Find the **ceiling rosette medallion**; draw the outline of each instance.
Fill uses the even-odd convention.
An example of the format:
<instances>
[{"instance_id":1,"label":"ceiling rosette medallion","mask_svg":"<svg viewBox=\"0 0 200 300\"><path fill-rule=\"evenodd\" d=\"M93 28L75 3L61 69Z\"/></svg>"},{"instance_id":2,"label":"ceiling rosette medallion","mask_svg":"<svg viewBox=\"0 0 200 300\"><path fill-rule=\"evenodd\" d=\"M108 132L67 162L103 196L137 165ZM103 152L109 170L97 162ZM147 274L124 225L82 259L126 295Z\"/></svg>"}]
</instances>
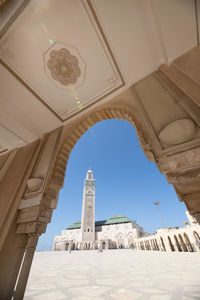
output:
<instances>
[{"instance_id":1,"label":"ceiling rosette medallion","mask_svg":"<svg viewBox=\"0 0 200 300\"><path fill-rule=\"evenodd\" d=\"M69 45L65 45L58 42L55 42L44 54L45 70L47 75L53 82L56 87L71 90L78 87L83 84L85 77L85 63L80 55L78 51L75 46Z\"/></svg>"},{"instance_id":2,"label":"ceiling rosette medallion","mask_svg":"<svg viewBox=\"0 0 200 300\"><path fill-rule=\"evenodd\" d=\"M78 59L73 55L71 55L69 51L65 48L61 48L60 50L52 50L50 53L50 58L47 63L48 69L50 70L52 78L57 81L59 81L62 85L67 86L70 84L74 84L77 82L77 78L80 76L81 72L79 65Z\"/></svg>"}]
</instances>

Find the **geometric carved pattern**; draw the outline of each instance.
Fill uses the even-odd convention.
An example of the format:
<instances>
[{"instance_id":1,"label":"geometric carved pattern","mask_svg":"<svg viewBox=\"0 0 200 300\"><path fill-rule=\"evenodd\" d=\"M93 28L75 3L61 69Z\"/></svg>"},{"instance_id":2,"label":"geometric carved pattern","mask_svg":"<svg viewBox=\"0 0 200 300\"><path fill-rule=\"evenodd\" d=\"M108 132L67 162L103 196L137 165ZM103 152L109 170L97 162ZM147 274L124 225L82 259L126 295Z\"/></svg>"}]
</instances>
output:
<instances>
[{"instance_id":1,"label":"geometric carved pattern","mask_svg":"<svg viewBox=\"0 0 200 300\"><path fill-rule=\"evenodd\" d=\"M77 78L79 77L81 73L78 60L75 56L70 54L70 53L67 49L63 48L59 49L61 50L52 50L50 53L50 58L47 63L47 65L49 69L54 80L59 81L61 84L66 86L70 84L74 84L77 82Z\"/></svg>"}]
</instances>

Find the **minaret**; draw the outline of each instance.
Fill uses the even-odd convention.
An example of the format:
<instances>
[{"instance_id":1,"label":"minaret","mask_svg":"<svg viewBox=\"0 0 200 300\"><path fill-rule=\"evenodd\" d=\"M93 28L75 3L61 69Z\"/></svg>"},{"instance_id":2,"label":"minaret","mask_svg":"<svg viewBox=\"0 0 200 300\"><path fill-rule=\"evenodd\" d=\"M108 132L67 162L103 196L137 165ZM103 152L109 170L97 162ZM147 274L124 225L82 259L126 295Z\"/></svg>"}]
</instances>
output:
<instances>
[{"instance_id":1,"label":"minaret","mask_svg":"<svg viewBox=\"0 0 200 300\"><path fill-rule=\"evenodd\" d=\"M93 178L93 173L90 168L86 174L86 178L84 184L83 198L82 211L81 229L82 231L82 241L94 241L95 239L95 181Z\"/></svg>"}]
</instances>

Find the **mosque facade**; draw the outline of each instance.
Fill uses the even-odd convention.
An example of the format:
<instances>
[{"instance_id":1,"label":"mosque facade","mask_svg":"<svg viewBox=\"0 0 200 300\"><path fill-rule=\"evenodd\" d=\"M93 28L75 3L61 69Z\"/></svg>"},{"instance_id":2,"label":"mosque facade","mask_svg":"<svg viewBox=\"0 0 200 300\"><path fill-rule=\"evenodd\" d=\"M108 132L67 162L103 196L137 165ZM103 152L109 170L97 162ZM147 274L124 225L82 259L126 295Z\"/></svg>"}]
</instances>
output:
<instances>
[{"instance_id":1,"label":"mosque facade","mask_svg":"<svg viewBox=\"0 0 200 300\"><path fill-rule=\"evenodd\" d=\"M83 196L82 211L82 217L81 221L76 222L70 226L65 230L63 230L61 235L54 238L53 251L66 250L80 250L103 249L130 248L136 248L136 239L144 236L145 234L144 229L134 221L127 217L123 215L116 215L112 216L107 220L95 221L95 180L93 177L93 172L90 170L88 170L84 184Z\"/></svg>"}]
</instances>

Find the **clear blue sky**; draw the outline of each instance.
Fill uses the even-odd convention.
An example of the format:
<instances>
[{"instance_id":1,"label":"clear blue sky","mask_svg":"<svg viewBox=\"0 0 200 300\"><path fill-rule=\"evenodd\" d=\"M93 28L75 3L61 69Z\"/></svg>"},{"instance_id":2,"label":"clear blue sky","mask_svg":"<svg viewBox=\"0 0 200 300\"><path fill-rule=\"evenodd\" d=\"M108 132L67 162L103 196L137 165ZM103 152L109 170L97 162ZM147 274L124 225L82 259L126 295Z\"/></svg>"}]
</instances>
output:
<instances>
[{"instance_id":1,"label":"clear blue sky","mask_svg":"<svg viewBox=\"0 0 200 300\"><path fill-rule=\"evenodd\" d=\"M167 227L183 226L184 221L187 221L185 214L186 206L178 200L172 185L168 184L164 176L159 171L155 163L148 161L141 148L134 128L130 123L120 120L106 120L98 123L88 130L79 140L72 151L68 162L64 186L60 193L57 209L53 213L52 221L48 225L46 234L43 234L40 238L37 250L51 250L53 243L54 235L60 235L62 230L77 221L81 219L82 200L83 186L86 173L89 167L93 170L94 176L96 180L96 210L95 214L96 220L108 219L112 215L119 214L123 214L134 220L143 227L145 231L152 233L162 226L157 209L152 203L156 201L160 201L160 209Z\"/></svg>"}]
</instances>

